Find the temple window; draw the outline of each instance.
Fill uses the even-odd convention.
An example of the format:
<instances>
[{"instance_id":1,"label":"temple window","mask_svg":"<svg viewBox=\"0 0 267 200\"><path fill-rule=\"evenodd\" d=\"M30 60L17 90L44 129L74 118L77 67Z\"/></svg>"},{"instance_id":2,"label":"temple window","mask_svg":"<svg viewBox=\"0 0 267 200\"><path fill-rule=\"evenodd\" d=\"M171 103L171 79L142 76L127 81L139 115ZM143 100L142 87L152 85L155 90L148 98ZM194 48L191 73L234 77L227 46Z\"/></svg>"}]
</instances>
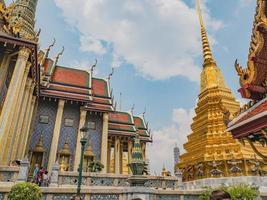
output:
<instances>
[{"instance_id":1,"label":"temple window","mask_svg":"<svg viewBox=\"0 0 267 200\"><path fill-rule=\"evenodd\" d=\"M73 127L74 125L74 120L72 119L66 118L64 121L65 128L66 127Z\"/></svg>"},{"instance_id":2,"label":"temple window","mask_svg":"<svg viewBox=\"0 0 267 200\"><path fill-rule=\"evenodd\" d=\"M88 128L92 130L96 130L96 122L94 121L89 121L88 124Z\"/></svg>"},{"instance_id":3,"label":"temple window","mask_svg":"<svg viewBox=\"0 0 267 200\"><path fill-rule=\"evenodd\" d=\"M46 115L40 115L39 118L39 122L43 124L48 124L49 122L49 117Z\"/></svg>"}]
</instances>

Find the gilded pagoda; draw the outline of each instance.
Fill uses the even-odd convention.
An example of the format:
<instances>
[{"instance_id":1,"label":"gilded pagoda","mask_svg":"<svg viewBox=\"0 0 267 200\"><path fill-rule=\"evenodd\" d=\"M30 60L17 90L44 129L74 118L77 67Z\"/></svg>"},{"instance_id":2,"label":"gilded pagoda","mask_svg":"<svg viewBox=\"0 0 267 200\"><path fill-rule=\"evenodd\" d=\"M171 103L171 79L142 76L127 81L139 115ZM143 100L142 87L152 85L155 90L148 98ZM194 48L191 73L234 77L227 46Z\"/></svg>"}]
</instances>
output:
<instances>
[{"instance_id":1,"label":"gilded pagoda","mask_svg":"<svg viewBox=\"0 0 267 200\"><path fill-rule=\"evenodd\" d=\"M64 47L54 58L49 54L55 44L55 40L46 50L39 50L39 32L35 32L35 15L38 0L17 0L7 6L4 1L0 0L0 166L7 166L15 160L28 159L31 166L30 175L35 164L47 168L50 174L53 164L58 163L61 171L77 171L81 155L80 130L85 124L89 130L89 135L84 158L84 171L88 170L89 163L94 160L100 161L105 166L101 173L131 174L128 165L131 160L133 145L132 137L139 136L144 159L146 154L146 143L152 141L144 116L135 116L131 113L116 110L110 85L111 74L106 78L95 77L93 73L96 64L92 66L90 70L81 70L59 65L58 62L64 51Z\"/></svg>"},{"instance_id":2,"label":"gilded pagoda","mask_svg":"<svg viewBox=\"0 0 267 200\"><path fill-rule=\"evenodd\" d=\"M197 3L197 7L200 23L202 44L203 48L203 68L201 73L200 90L197 106L195 109L196 115L191 126L192 132L188 137L188 142L184 146L186 153L180 156L180 162L175 166L183 172L183 180L186 181L210 177L234 176L247 175L251 175L253 166L252 162L257 158L249 147L243 147L237 140L233 139L231 133L226 131L226 122L229 118L233 117L235 113L239 111L240 106L234 97L231 91L226 85L222 74L213 57L208 38L201 13L199 0Z\"/></svg>"}]
</instances>

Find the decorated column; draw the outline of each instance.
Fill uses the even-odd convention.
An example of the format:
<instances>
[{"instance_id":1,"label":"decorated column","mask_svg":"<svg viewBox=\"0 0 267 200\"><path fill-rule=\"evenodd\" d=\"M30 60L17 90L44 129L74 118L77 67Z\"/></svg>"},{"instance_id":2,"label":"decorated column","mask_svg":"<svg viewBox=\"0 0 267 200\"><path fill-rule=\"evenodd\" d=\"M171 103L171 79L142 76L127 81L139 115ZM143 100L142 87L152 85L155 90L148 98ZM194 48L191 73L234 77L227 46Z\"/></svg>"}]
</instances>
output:
<instances>
[{"instance_id":1,"label":"decorated column","mask_svg":"<svg viewBox=\"0 0 267 200\"><path fill-rule=\"evenodd\" d=\"M108 113L104 113L103 116L103 122L102 137L101 154L101 162L104 166L103 170L102 168L102 173L107 173L108 165L107 167L108 163L108 154L107 156L108 150L108 121L109 117Z\"/></svg>"},{"instance_id":2,"label":"decorated column","mask_svg":"<svg viewBox=\"0 0 267 200\"><path fill-rule=\"evenodd\" d=\"M32 79L30 78L28 78L26 85L26 87L24 99L21 111L17 128L17 133L19 140L18 146L16 149L16 158L19 159L23 159L22 155L23 156L24 156L22 153L23 148L23 144L25 143L26 132L26 128L23 129L24 125L27 120L28 116L30 112L30 106L32 98L33 87L32 86Z\"/></svg>"},{"instance_id":3,"label":"decorated column","mask_svg":"<svg viewBox=\"0 0 267 200\"><path fill-rule=\"evenodd\" d=\"M107 173L110 173L111 159L111 145L112 141L110 138L108 141L108 148L107 163Z\"/></svg>"},{"instance_id":4,"label":"decorated column","mask_svg":"<svg viewBox=\"0 0 267 200\"><path fill-rule=\"evenodd\" d=\"M132 157L132 150L133 144L131 139L129 139L128 142L128 163L131 163ZM129 172L131 172L130 169Z\"/></svg>"},{"instance_id":5,"label":"decorated column","mask_svg":"<svg viewBox=\"0 0 267 200\"><path fill-rule=\"evenodd\" d=\"M120 139L121 138L117 137L115 139L115 150L114 148L115 154L115 174L120 174L121 170L121 161L120 163L121 159L120 161L121 154L121 150Z\"/></svg>"},{"instance_id":6,"label":"decorated column","mask_svg":"<svg viewBox=\"0 0 267 200\"><path fill-rule=\"evenodd\" d=\"M86 121L86 117L87 111L81 109L80 112L80 119L79 128L77 134L76 148L75 152L74 165L74 170L75 172L78 171L79 164L80 160L81 152L81 145L80 141L81 135L80 129L84 126Z\"/></svg>"},{"instance_id":7,"label":"decorated column","mask_svg":"<svg viewBox=\"0 0 267 200\"><path fill-rule=\"evenodd\" d=\"M5 165L7 165L9 161L8 149L12 149L11 148L10 146L13 135L9 135L9 131L13 120L13 116L16 111L15 108L17 104L18 96L20 93L21 85L23 78L28 59L30 54L30 50L26 48L21 48L19 52L16 64L13 73L12 77L7 93L4 105L3 106L0 118L0 151L0 164Z\"/></svg>"},{"instance_id":8,"label":"decorated column","mask_svg":"<svg viewBox=\"0 0 267 200\"><path fill-rule=\"evenodd\" d=\"M58 106L56 118L53 134L52 141L50 149L48 165L47 170L48 168L49 173L51 173L52 167L55 162L56 162L56 159L58 144L60 134L60 130L62 121L62 119L64 108L65 101L63 100L59 100L58 102Z\"/></svg>"},{"instance_id":9,"label":"decorated column","mask_svg":"<svg viewBox=\"0 0 267 200\"><path fill-rule=\"evenodd\" d=\"M0 93L2 88L4 84L4 83L6 80L7 73L9 68L10 58L8 50L7 52L4 52L4 54L0 67Z\"/></svg>"},{"instance_id":10,"label":"decorated column","mask_svg":"<svg viewBox=\"0 0 267 200\"><path fill-rule=\"evenodd\" d=\"M37 97L36 96L32 96L32 92L31 95L32 97L30 102L29 103L29 112L27 116L27 120L25 122L23 126L23 129L21 130L25 130L26 135L25 136L25 141L23 143L21 154L20 158L21 157L24 157L28 150L26 149L29 148L29 143L31 134L30 131L31 127L31 123L33 115L35 109L36 101ZM31 91L33 91L34 85L32 85Z\"/></svg>"},{"instance_id":11,"label":"decorated column","mask_svg":"<svg viewBox=\"0 0 267 200\"><path fill-rule=\"evenodd\" d=\"M11 124L10 133L8 134L13 135L13 137L11 143L12 148L10 153L11 155L10 160L15 160L16 156L16 152L18 148L19 137L21 133L19 132L18 131L19 122L22 121L23 117L22 115L25 111L26 101L27 96L26 98L27 93L26 88L27 79L31 65L31 64L32 63L28 62L25 70L23 79L21 84L20 91L18 95L18 97L17 104L15 110L18 112L15 112L13 118L13 123Z\"/></svg>"}]
</instances>

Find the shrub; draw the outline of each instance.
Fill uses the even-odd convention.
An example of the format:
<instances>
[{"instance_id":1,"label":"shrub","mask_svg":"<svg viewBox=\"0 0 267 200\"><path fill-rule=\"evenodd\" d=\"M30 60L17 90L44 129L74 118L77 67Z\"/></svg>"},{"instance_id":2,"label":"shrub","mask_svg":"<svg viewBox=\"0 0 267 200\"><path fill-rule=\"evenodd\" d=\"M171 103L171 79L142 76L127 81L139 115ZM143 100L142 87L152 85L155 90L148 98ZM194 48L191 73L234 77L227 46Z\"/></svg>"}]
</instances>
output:
<instances>
[{"instance_id":1,"label":"shrub","mask_svg":"<svg viewBox=\"0 0 267 200\"><path fill-rule=\"evenodd\" d=\"M241 185L236 185L227 187L211 188L206 188L204 192L200 195L199 200L210 200L210 196L212 191L215 190L222 190L228 192L230 195L232 200L252 200L256 199L259 194L259 193L258 189L244 184L239 184Z\"/></svg>"},{"instance_id":2,"label":"shrub","mask_svg":"<svg viewBox=\"0 0 267 200\"><path fill-rule=\"evenodd\" d=\"M257 189L250 186L249 185L241 184L242 185L237 185L227 188L226 190L231 196L232 200L252 200L256 199L259 194L258 190Z\"/></svg>"},{"instance_id":3,"label":"shrub","mask_svg":"<svg viewBox=\"0 0 267 200\"><path fill-rule=\"evenodd\" d=\"M40 189L38 185L32 183L24 182L23 183L19 183L15 185L12 187L10 192L8 195L8 199L11 200L41 200L42 195Z\"/></svg>"},{"instance_id":4,"label":"shrub","mask_svg":"<svg viewBox=\"0 0 267 200\"><path fill-rule=\"evenodd\" d=\"M88 167L89 168L89 172L98 172L103 171L101 170L105 167L104 166L101 162L97 161L94 161L90 162L90 163Z\"/></svg>"}]
</instances>

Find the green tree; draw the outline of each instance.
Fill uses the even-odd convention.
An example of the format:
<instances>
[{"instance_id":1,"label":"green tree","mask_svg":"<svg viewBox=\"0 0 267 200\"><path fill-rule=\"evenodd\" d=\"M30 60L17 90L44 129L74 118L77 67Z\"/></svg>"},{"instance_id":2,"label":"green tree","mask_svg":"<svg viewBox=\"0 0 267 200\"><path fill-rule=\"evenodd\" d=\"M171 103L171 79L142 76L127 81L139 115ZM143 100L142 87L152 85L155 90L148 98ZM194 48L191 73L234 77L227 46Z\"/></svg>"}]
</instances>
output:
<instances>
[{"instance_id":1,"label":"green tree","mask_svg":"<svg viewBox=\"0 0 267 200\"><path fill-rule=\"evenodd\" d=\"M41 200L42 194L40 189L38 185L32 183L24 182L23 183L19 183L15 185L12 187L10 192L8 195L8 199L11 200Z\"/></svg>"},{"instance_id":2,"label":"green tree","mask_svg":"<svg viewBox=\"0 0 267 200\"><path fill-rule=\"evenodd\" d=\"M205 191L200 195L199 200L210 200L210 196L212 191L217 190L222 190L228 192L230 195L232 200L254 200L258 197L259 193L258 189L245 184L238 184L240 185L235 185L227 187L211 188L205 188Z\"/></svg>"}]
</instances>

